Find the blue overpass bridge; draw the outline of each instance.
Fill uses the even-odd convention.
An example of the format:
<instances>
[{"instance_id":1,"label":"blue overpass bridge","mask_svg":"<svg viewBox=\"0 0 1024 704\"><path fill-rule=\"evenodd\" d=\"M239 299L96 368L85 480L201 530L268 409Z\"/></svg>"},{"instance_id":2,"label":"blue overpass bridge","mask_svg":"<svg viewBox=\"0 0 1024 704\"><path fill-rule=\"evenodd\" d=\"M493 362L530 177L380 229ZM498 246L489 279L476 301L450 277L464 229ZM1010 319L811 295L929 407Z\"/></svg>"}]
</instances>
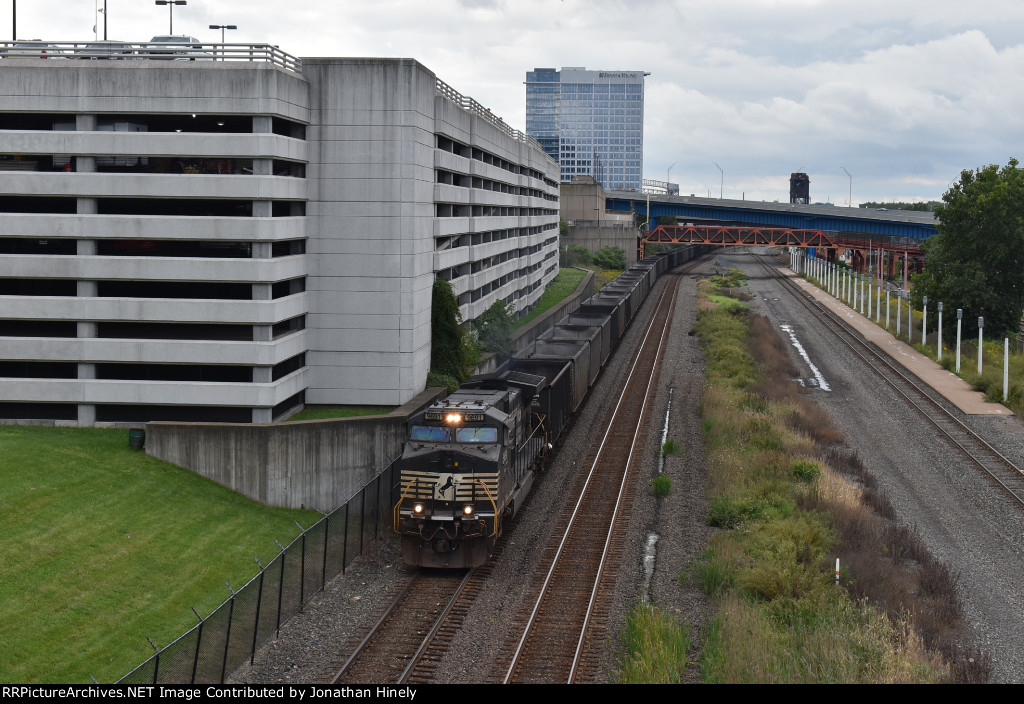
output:
<instances>
[{"instance_id":1,"label":"blue overpass bridge","mask_svg":"<svg viewBox=\"0 0 1024 704\"><path fill-rule=\"evenodd\" d=\"M932 212L893 210L874 210L838 207L830 205L807 205L773 202L719 199L683 196L650 195L649 215L652 227L659 217L673 215L680 223L732 225L826 231L850 235L869 240L910 240L917 244L937 233L937 223ZM648 195L627 191L607 191L606 196L607 209L618 212L648 214Z\"/></svg>"},{"instance_id":2,"label":"blue overpass bridge","mask_svg":"<svg viewBox=\"0 0 1024 704\"><path fill-rule=\"evenodd\" d=\"M606 206L608 210L636 214L650 222L645 241L698 242L745 245L761 242L789 246L825 248L829 257L845 250L853 250L853 265L859 270L869 258L877 253L879 267L888 268L893 275L900 261L906 277L909 259L920 254L922 242L937 233L937 223L932 212L846 208L829 205L813 205L645 194L623 191L607 191ZM658 217L675 215L680 227L657 227Z\"/></svg>"}]
</instances>

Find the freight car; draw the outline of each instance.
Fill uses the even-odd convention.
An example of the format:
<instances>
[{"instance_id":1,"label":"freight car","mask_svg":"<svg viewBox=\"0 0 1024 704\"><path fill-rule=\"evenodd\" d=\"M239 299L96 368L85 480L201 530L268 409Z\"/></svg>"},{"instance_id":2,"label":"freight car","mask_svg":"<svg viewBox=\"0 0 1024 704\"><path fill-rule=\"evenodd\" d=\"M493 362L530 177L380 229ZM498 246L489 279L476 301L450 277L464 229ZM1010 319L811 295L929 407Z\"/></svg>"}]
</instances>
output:
<instances>
[{"instance_id":1,"label":"freight car","mask_svg":"<svg viewBox=\"0 0 1024 704\"><path fill-rule=\"evenodd\" d=\"M488 558L505 522L521 508L549 450L581 403L657 279L663 273L698 256L706 247L691 246L643 259L561 321L549 333L514 356L495 373L470 379L460 389L409 418L408 437L400 462L399 497L394 509L394 529L401 535L403 561L419 567L464 568L480 565Z\"/></svg>"}]
</instances>

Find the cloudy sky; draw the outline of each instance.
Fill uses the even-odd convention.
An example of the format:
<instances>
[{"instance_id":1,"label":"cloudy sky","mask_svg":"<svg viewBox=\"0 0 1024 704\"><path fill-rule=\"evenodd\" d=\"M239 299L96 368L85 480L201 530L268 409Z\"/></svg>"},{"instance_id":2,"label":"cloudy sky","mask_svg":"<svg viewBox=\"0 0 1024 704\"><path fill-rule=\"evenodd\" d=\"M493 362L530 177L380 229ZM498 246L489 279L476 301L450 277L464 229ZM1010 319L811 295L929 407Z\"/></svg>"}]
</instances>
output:
<instances>
[{"instance_id":1,"label":"cloudy sky","mask_svg":"<svg viewBox=\"0 0 1024 704\"><path fill-rule=\"evenodd\" d=\"M381 0L357 3L346 0L192 0L174 10L174 30L210 43L221 39L209 24L236 24L227 41L271 43L296 56L379 56L416 58L461 93L471 96L519 129L525 128L525 72L535 67L646 70L644 177L665 180L667 168L684 193L766 200L788 200L788 174L801 169L810 175L812 200L847 205L851 182L853 204L870 200L926 200L939 198L963 170L1022 156L1024 140L1024 2L1017 0L731 0ZM102 0L21 0L17 2L17 37L56 40L92 40L94 24L103 38ZM168 31L168 9L148 0L108 0L108 38L139 42ZM12 0L0 0L0 39L12 38Z\"/></svg>"}]
</instances>

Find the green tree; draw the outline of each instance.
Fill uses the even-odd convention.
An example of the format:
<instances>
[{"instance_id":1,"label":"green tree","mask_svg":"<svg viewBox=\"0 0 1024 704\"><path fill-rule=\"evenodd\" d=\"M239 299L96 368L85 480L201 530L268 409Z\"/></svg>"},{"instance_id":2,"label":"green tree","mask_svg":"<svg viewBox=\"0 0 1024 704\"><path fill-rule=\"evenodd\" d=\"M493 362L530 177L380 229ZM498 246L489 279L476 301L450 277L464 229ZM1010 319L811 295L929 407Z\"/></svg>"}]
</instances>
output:
<instances>
[{"instance_id":1,"label":"green tree","mask_svg":"<svg viewBox=\"0 0 1024 704\"><path fill-rule=\"evenodd\" d=\"M678 226L678 221L677 216L673 215L664 215L658 217L657 224L659 226Z\"/></svg>"},{"instance_id":2,"label":"green tree","mask_svg":"<svg viewBox=\"0 0 1024 704\"><path fill-rule=\"evenodd\" d=\"M567 249L566 258L567 266L576 266L583 267L590 266L593 262L593 255L583 244L568 244Z\"/></svg>"},{"instance_id":3,"label":"green tree","mask_svg":"<svg viewBox=\"0 0 1024 704\"><path fill-rule=\"evenodd\" d=\"M496 301L480 316L474 322L474 326L477 330L477 340L481 350L498 354L502 358L507 358L512 352L511 335L515 319L513 307L502 301Z\"/></svg>"},{"instance_id":4,"label":"green tree","mask_svg":"<svg viewBox=\"0 0 1024 704\"><path fill-rule=\"evenodd\" d=\"M596 253L593 258L594 264L602 269L615 270L620 270L625 269L625 254L622 248L609 246L603 248Z\"/></svg>"},{"instance_id":5,"label":"green tree","mask_svg":"<svg viewBox=\"0 0 1024 704\"><path fill-rule=\"evenodd\" d=\"M449 282L440 278L435 278L432 291L431 332L431 378L436 380L431 385L443 383L451 389L452 381L460 382L468 378L470 369L476 360L477 352L472 340L461 326L462 321L457 300Z\"/></svg>"},{"instance_id":6,"label":"green tree","mask_svg":"<svg viewBox=\"0 0 1024 704\"><path fill-rule=\"evenodd\" d=\"M932 309L940 301L944 303L950 330L955 326L955 309L964 309L964 334L968 337L977 334L977 316L984 316L986 336L999 337L1018 334L1024 303L1024 170L1019 169L1017 159L1011 159L1005 168L991 165L973 171L963 170L960 179L943 196L943 203L937 207L938 233L924 244L927 256L925 269L913 278L912 299L919 310L922 297L927 295Z\"/></svg>"},{"instance_id":7,"label":"green tree","mask_svg":"<svg viewBox=\"0 0 1024 704\"><path fill-rule=\"evenodd\" d=\"M570 227L568 222L563 219L559 219L559 233L560 237L564 238L568 238L570 233Z\"/></svg>"}]
</instances>

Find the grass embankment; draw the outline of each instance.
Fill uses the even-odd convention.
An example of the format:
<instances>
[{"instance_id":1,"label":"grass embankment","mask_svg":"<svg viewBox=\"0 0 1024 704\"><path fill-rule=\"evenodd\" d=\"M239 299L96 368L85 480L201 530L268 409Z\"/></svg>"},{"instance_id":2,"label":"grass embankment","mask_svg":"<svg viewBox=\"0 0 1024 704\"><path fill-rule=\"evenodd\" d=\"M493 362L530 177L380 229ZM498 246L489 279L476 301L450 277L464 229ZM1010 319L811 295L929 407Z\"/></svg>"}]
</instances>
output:
<instances>
[{"instance_id":1,"label":"grass embankment","mask_svg":"<svg viewBox=\"0 0 1024 704\"><path fill-rule=\"evenodd\" d=\"M961 337L960 375L975 390L984 394L987 401L1004 404L1020 418L1024 418L1024 356L1018 353L1014 338L1010 339L1007 400L1003 400L1004 339L983 340L982 375L977 375L978 347L976 336L969 339ZM896 337L911 344L916 350L940 364L948 371L956 373L955 331L944 330L942 360L938 359L938 313L935 304L929 305L927 344L921 342L924 313L915 309L909 317L907 303L901 300L897 311L897 298L888 296L889 322L886 326L887 293L877 296L876 289L872 288L870 320ZM944 326L955 320L956 309L943 311ZM806 280L827 291L823 281L805 274ZM852 307L852 299L846 296L843 301ZM897 312L899 312L899 334L897 334Z\"/></svg>"},{"instance_id":2,"label":"grass embankment","mask_svg":"<svg viewBox=\"0 0 1024 704\"><path fill-rule=\"evenodd\" d=\"M254 556L265 564L278 553L274 538L285 544L297 535L296 520L306 527L321 517L315 512L268 508L185 470L129 449L126 430L0 426L0 535L0 624L0 679L6 683L88 683L90 674L101 682L113 682L152 654L146 636L162 647L196 623L191 606L204 616L229 596L224 579L237 589L258 571Z\"/></svg>"},{"instance_id":3,"label":"grass embankment","mask_svg":"<svg viewBox=\"0 0 1024 704\"><path fill-rule=\"evenodd\" d=\"M547 287L535 306L527 315L516 321L514 330L523 327L571 295L579 285L587 273L585 270L572 268L561 268L556 276Z\"/></svg>"},{"instance_id":4,"label":"grass embankment","mask_svg":"<svg viewBox=\"0 0 1024 704\"><path fill-rule=\"evenodd\" d=\"M797 375L784 343L765 318L752 315L742 302L722 295L725 290L741 297L742 274L736 270L700 283L697 331L703 347L708 383L701 403L708 464L709 523L718 528L704 557L679 579L695 581L713 601L715 614L705 636L700 662L701 679L706 683L777 682L907 682L984 681L987 677L988 660L957 654L955 643L964 627L953 574L929 555L917 534L891 522L892 509L854 453L843 446L841 435L792 379ZM647 681L680 681L686 664L678 661ZM649 657L632 645L621 672L651 672L634 661ZM666 642L654 629L646 629L651 652L676 652ZM835 557L841 558L841 584L834 585Z\"/></svg>"}]
</instances>

